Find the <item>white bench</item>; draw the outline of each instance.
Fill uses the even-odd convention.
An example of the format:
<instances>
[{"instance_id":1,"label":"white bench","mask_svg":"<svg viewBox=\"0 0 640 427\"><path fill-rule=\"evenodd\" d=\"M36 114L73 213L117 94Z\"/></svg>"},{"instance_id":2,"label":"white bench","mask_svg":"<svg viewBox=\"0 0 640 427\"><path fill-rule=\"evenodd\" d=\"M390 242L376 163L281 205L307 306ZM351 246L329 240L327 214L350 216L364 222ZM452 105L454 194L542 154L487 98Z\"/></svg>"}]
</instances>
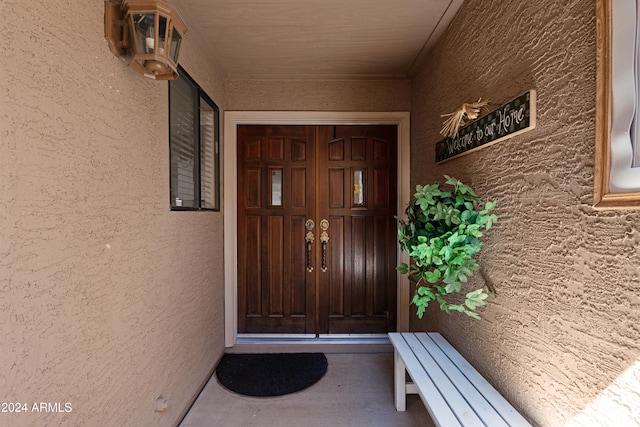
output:
<instances>
[{"instance_id":1,"label":"white bench","mask_svg":"<svg viewBox=\"0 0 640 427\"><path fill-rule=\"evenodd\" d=\"M450 427L457 426L499 427L532 426L513 407L465 358L439 333L390 333L389 337L394 347L394 389L396 409L403 412L406 408L406 394L419 394L436 426ZM408 373L413 383L407 383L405 371Z\"/></svg>"}]
</instances>

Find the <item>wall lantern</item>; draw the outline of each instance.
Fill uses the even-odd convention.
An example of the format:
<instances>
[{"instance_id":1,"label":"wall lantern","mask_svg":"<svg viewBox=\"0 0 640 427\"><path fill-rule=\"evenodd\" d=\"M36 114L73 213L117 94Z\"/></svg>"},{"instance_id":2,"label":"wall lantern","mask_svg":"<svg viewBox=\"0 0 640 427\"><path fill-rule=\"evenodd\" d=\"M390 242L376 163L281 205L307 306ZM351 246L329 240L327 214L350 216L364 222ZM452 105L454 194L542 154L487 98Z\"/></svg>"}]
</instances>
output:
<instances>
[{"instance_id":1,"label":"wall lantern","mask_svg":"<svg viewBox=\"0 0 640 427\"><path fill-rule=\"evenodd\" d=\"M173 80L178 77L177 68L180 47L182 38L187 31L185 24L173 8L167 3L161 0L105 0L105 36L114 55L119 57L126 54L133 55L130 65L139 73L147 77L158 80Z\"/></svg>"}]
</instances>

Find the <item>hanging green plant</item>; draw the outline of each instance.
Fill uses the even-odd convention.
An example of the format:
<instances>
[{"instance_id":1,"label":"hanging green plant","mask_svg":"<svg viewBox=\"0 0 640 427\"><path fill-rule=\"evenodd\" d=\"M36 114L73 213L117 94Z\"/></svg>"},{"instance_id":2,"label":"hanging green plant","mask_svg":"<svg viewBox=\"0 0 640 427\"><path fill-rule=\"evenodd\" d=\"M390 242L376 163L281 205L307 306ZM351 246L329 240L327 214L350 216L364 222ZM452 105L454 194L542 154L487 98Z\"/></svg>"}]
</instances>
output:
<instances>
[{"instance_id":1,"label":"hanging green plant","mask_svg":"<svg viewBox=\"0 0 640 427\"><path fill-rule=\"evenodd\" d=\"M495 201L484 204L472 189L455 178L445 175L445 184L420 185L416 186L415 200L409 204L406 210L407 220L400 220L399 239L401 249L409 254L412 262L410 266L404 263L397 267L400 272L408 275L416 290L411 302L417 306L417 316L421 318L430 302L435 300L443 311L450 313L454 311L462 312L475 319L480 319L475 308L485 305L489 294L482 288L466 293L464 304L454 304L447 301L451 295L463 292L463 284L480 268L474 257L484 245L479 239L483 236L482 230L488 230L497 220L497 215L488 213L495 207Z\"/></svg>"}]
</instances>

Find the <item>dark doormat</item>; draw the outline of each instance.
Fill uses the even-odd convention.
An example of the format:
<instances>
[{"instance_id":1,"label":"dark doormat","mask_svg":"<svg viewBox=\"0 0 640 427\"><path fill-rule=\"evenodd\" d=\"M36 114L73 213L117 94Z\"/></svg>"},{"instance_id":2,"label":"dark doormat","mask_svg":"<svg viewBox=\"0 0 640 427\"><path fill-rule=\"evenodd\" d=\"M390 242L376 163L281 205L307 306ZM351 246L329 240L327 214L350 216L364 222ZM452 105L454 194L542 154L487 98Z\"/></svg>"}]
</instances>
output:
<instances>
[{"instance_id":1,"label":"dark doormat","mask_svg":"<svg viewBox=\"0 0 640 427\"><path fill-rule=\"evenodd\" d=\"M223 386L232 391L240 394L257 397L278 396L296 392L304 389L314 384L327 372L327 359L323 353L279 353L277 354L225 354L216 368L216 374L219 381Z\"/></svg>"}]
</instances>

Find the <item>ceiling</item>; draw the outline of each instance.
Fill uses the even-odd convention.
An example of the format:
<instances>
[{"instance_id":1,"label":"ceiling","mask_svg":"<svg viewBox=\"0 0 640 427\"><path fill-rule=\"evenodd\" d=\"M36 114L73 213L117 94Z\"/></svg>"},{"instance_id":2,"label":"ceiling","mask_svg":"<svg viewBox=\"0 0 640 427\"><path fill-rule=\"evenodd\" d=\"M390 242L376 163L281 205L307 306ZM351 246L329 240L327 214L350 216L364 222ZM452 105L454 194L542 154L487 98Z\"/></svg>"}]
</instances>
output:
<instances>
[{"instance_id":1,"label":"ceiling","mask_svg":"<svg viewBox=\"0 0 640 427\"><path fill-rule=\"evenodd\" d=\"M170 0L187 25L192 36L202 44L223 68L229 78L278 79L348 79L407 78L425 58L429 50L457 12L463 0Z\"/></svg>"}]
</instances>

